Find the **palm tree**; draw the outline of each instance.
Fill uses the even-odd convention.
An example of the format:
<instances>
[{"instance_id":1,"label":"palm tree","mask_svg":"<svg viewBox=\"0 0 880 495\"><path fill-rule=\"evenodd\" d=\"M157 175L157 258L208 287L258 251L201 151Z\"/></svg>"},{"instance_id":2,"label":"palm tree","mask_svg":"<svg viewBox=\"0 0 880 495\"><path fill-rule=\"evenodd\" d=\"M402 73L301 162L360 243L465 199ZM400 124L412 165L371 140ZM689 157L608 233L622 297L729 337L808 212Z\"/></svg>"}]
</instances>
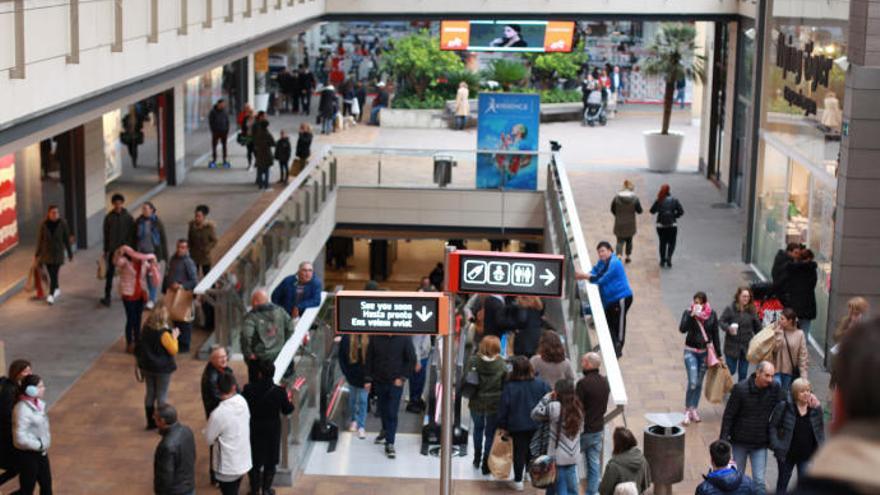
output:
<instances>
[{"instance_id":1,"label":"palm tree","mask_svg":"<svg viewBox=\"0 0 880 495\"><path fill-rule=\"evenodd\" d=\"M691 24L677 23L664 23L657 34L653 44L649 48L649 53L643 65L643 70L648 75L661 76L665 82L665 90L663 102L663 116L661 134L668 135L675 92L676 82L684 79L705 81L705 57L697 52L695 27Z\"/></svg>"}]
</instances>

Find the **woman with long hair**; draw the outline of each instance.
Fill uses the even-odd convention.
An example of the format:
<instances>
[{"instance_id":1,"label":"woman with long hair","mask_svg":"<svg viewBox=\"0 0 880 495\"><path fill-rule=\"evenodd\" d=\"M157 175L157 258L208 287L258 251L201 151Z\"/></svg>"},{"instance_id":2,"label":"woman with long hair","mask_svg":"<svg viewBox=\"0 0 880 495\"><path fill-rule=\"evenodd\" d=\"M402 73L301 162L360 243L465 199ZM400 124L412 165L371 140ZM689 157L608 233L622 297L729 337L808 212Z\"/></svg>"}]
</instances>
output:
<instances>
[{"instance_id":1,"label":"woman with long hair","mask_svg":"<svg viewBox=\"0 0 880 495\"><path fill-rule=\"evenodd\" d=\"M844 338L856 325L867 317L870 311L870 306L867 300L862 297L853 297L848 300L847 305L847 313L840 321L835 329L833 336L835 344L830 350L831 359L832 363L838 353L840 343ZM836 366L831 365L830 387L833 389L836 385L836 375L835 371Z\"/></svg>"},{"instance_id":2,"label":"woman with long hair","mask_svg":"<svg viewBox=\"0 0 880 495\"><path fill-rule=\"evenodd\" d=\"M748 345L752 338L761 328L761 323L758 319L753 296L751 289L747 287L738 287L734 295L733 302L724 309L720 318L720 329L725 333L724 349L725 359L731 374L736 374L739 382L747 377L749 364L747 357Z\"/></svg>"},{"instance_id":3,"label":"woman with long hair","mask_svg":"<svg viewBox=\"0 0 880 495\"><path fill-rule=\"evenodd\" d=\"M468 370L477 372L479 379L476 391L469 401L468 405L473 423L474 457L473 462L474 468L480 467L484 475L489 474L488 459L495 433L497 422L497 414L506 372L506 363L500 355L501 347L499 338L490 334L480 340L477 354L472 356L468 364Z\"/></svg>"},{"instance_id":4,"label":"woman with long hair","mask_svg":"<svg viewBox=\"0 0 880 495\"><path fill-rule=\"evenodd\" d=\"M357 432L359 440L366 438L365 424L369 402L368 398L369 394L365 387L365 365L369 339L368 335L343 335L339 343L338 358L340 368L349 386L349 408L351 415L349 432Z\"/></svg>"},{"instance_id":5,"label":"woman with long hair","mask_svg":"<svg viewBox=\"0 0 880 495\"><path fill-rule=\"evenodd\" d=\"M814 453L824 441L824 430L823 411L820 404L813 405L811 384L806 378L799 378L793 381L791 388L791 401L780 401L770 418L770 446L778 462L779 472L775 494L785 495L795 467L797 467L799 478L803 476Z\"/></svg>"},{"instance_id":6,"label":"woman with long hair","mask_svg":"<svg viewBox=\"0 0 880 495\"><path fill-rule=\"evenodd\" d=\"M580 435L583 430L584 422L584 415L583 408L575 393L575 385L573 380L568 378L557 380L553 392L546 395L532 411L532 419L549 423L549 437L547 454L555 459L557 471L556 482L552 489L548 489L548 493L563 495L579 495L579 484L576 467L580 459Z\"/></svg>"},{"instance_id":7,"label":"woman with long hair","mask_svg":"<svg viewBox=\"0 0 880 495\"><path fill-rule=\"evenodd\" d=\"M675 249L677 237L677 221L684 213L683 209L678 199L672 196L669 184L663 184L658 192L657 198L650 209L650 214L657 214L656 225L659 241L660 267L664 266L671 268L671 258Z\"/></svg>"},{"instance_id":8,"label":"woman with long hair","mask_svg":"<svg viewBox=\"0 0 880 495\"><path fill-rule=\"evenodd\" d=\"M564 378L574 380L574 374L570 362L565 356L565 349L560 337L555 331L550 330L546 330L542 332L538 345L537 353L529 359L535 371L538 378L546 383L551 388L555 386L556 381Z\"/></svg>"},{"instance_id":9,"label":"woman with long hair","mask_svg":"<svg viewBox=\"0 0 880 495\"><path fill-rule=\"evenodd\" d=\"M513 350L515 355L519 355L531 358L537 350L541 333L543 322L544 306L541 298L534 296L517 296L515 300L516 331Z\"/></svg>"},{"instance_id":10,"label":"woman with long hair","mask_svg":"<svg viewBox=\"0 0 880 495\"><path fill-rule=\"evenodd\" d=\"M512 358L512 367L503 389L497 413L497 428L507 431L513 439L513 458L514 480L511 487L518 491L523 490L523 473L530 460L529 444L532 437L539 426L531 417L531 411L550 390L548 386L543 381L535 379L535 373L530 361L524 356L518 355Z\"/></svg>"},{"instance_id":11,"label":"woman with long hair","mask_svg":"<svg viewBox=\"0 0 880 495\"><path fill-rule=\"evenodd\" d=\"M797 314L793 308L784 308L775 328L776 339L771 362L774 362L776 373L773 379L781 385L783 390L789 390L793 381L798 378L807 378L809 363L809 356L804 332L798 326Z\"/></svg>"},{"instance_id":12,"label":"woman with long hair","mask_svg":"<svg viewBox=\"0 0 880 495\"><path fill-rule=\"evenodd\" d=\"M181 332L176 328L172 328L167 308L160 304L151 313L143 327L136 349L137 364L145 385L145 414L148 430L157 428L153 414L156 407L166 403L171 376L176 369L175 357L178 352L178 338Z\"/></svg>"},{"instance_id":13,"label":"woman with long hair","mask_svg":"<svg viewBox=\"0 0 880 495\"><path fill-rule=\"evenodd\" d=\"M61 266L65 263L65 253L69 261L73 261L70 230L65 220L61 218L58 206L50 205L47 210L47 214L38 231L37 248L35 254L35 261L45 266L50 280L50 287L45 301L52 306L60 296L59 272Z\"/></svg>"},{"instance_id":14,"label":"woman with long hair","mask_svg":"<svg viewBox=\"0 0 880 495\"><path fill-rule=\"evenodd\" d=\"M701 419L697 410L699 403L704 379L708 366L709 352L714 352L717 359L717 351L720 347L718 332L718 320L715 312L711 307L704 292L697 292L693 297L692 302L687 309L683 311L679 329L685 336L684 360L687 376L686 403L685 417L683 424L688 425L691 421L700 423Z\"/></svg>"},{"instance_id":15,"label":"woman with long hair","mask_svg":"<svg viewBox=\"0 0 880 495\"><path fill-rule=\"evenodd\" d=\"M631 431L624 427L617 427L613 433L613 449L611 458L606 466L599 490L600 495L613 495L617 486L626 483L632 483L639 494L644 493L651 484L651 480L649 464L638 447L637 440Z\"/></svg>"}]
</instances>

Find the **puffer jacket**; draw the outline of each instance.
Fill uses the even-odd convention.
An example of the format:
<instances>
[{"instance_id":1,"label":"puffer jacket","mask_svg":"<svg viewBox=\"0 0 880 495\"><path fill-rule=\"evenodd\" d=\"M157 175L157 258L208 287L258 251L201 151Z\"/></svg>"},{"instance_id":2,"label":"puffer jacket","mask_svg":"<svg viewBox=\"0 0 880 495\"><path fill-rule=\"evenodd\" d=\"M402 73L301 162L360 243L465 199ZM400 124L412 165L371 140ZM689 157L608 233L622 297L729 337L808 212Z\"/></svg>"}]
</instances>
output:
<instances>
[{"instance_id":1,"label":"puffer jacket","mask_svg":"<svg viewBox=\"0 0 880 495\"><path fill-rule=\"evenodd\" d=\"M769 446L769 420L775 407L785 397L779 384L772 382L765 388L759 388L755 382L755 373L746 379L734 385L723 413L720 438L729 442L755 448L765 448Z\"/></svg>"},{"instance_id":2,"label":"puffer jacket","mask_svg":"<svg viewBox=\"0 0 880 495\"><path fill-rule=\"evenodd\" d=\"M600 495L612 495L617 485L621 483L630 482L636 483L639 493L643 493L647 490L651 483L650 468L648 462L638 447L633 447L628 451L612 456L607 465L600 484L599 491Z\"/></svg>"},{"instance_id":3,"label":"puffer jacket","mask_svg":"<svg viewBox=\"0 0 880 495\"><path fill-rule=\"evenodd\" d=\"M255 167L265 169L271 167L274 161L272 149L275 144L274 138L268 129L269 124L266 120L255 124L252 131L253 145L255 160Z\"/></svg>"},{"instance_id":4,"label":"puffer jacket","mask_svg":"<svg viewBox=\"0 0 880 495\"><path fill-rule=\"evenodd\" d=\"M117 253L113 261L116 268L116 272L119 282L118 288L121 296L132 296L135 291L137 279L141 279L140 285L143 290L147 287L146 283L147 277L150 277L154 286L158 286L160 282L160 277L156 264L149 265L145 262L149 260L155 263L157 258L152 254L142 254L127 246L123 246L122 251ZM125 256L126 255L140 262L140 270L136 270L135 264Z\"/></svg>"},{"instance_id":5,"label":"puffer jacket","mask_svg":"<svg viewBox=\"0 0 880 495\"><path fill-rule=\"evenodd\" d=\"M193 493L195 489L195 475L194 468L196 453L194 437L190 428L178 422L170 425L168 429L162 432L162 439L157 447L154 457L154 493L164 495L185 495Z\"/></svg>"},{"instance_id":6,"label":"puffer jacket","mask_svg":"<svg viewBox=\"0 0 880 495\"><path fill-rule=\"evenodd\" d=\"M622 263L617 256L612 255L607 262L600 260L595 264L590 273L591 278L591 282L598 285L603 306L607 307L618 302L621 299L629 297L633 295Z\"/></svg>"},{"instance_id":7,"label":"puffer jacket","mask_svg":"<svg viewBox=\"0 0 880 495\"><path fill-rule=\"evenodd\" d=\"M632 191L626 190L622 190L616 195L611 204L611 211L615 218L613 233L617 238L631 238L636 234L637 228L636 215L644 212L638 197Z\"/></svg>"},{"instance_id":8,"label":"puffer jacket","mask_svg":"<svg viewBox=\"0 0 880 495\"><path fill-rule=\"evenodd\" d=\"M205 432L205 437L209 445L214 445L213 464L214 471L222 475L233 476L242 476L252 468L250 437L250 412L246 401L239 393L227 399L223 400L217 408L210 415Z\"/></svg>"},{"instance_id":9,"label":"puffer jacket","mask_svg":"<svg viewBox=\"0 0 880 495\"><path fill-rule=\"evenodd\" d=\"M811 320L816 318L817 312L815 289L818 279L817 264L814 260L806 262L791 262L786 265L785 284L786 292L784 304L794 309L799 319Z\"/></svg>"},{"instance_id":10,"label":"puffer jacket","mask_svg":"<svg viewBox=\"0 0 880 495\"><path fill-rule=\"evenodd\" d=\"M13 445L20 450L38 452L46 452L51 444L51 438L49 422L45 402L39 399L22 398L15 406L13 412Z\"/></svg>"},{"instance_id":11,"label":"puffer jacket","mask_svg":"<svg viewBox=\"0 0 880 495\"><path fill-rule=\"evenodd\" d=\"M497 412L503 388L506 371L505 361L499 356L491 359L479 354L471 357L468 369L477 371L479 378L476 394L469 400L469 409L473 412L479 414L493 414Z\"/></svg>"},{"instance_id":12,"label":"puffer jacket","mask_svg":"<svg viewBox=\"0 0 880 495\"><path fill-rule=\"evenodd\" d=\"M778 459L785 459L789 451L798 415L797 406L787 400L779 403L774 410L770 419L770 447ZM822 407L810 407L807 411L817 447L824 443L824 425Z\"/></svg>"},{"instance_id":13,"label":"puffer jacket","mask_svg":"<svg viewBox=\"0 0 880 495\"><path fill-rule=\"evenodd\" d=\"M245 317L241 338L241 346L242 354L247 358L253 354L260 361L274 361L277 357L286 342L293 334L293 321L284 309L271 303L267 303L253 308Z\"/></svg>"},{"instance_id":14,"label":"puffer jacket","mask_svg":"<svg viewBox=\"0 0 880 495\"><path fill-rule=\"evenodd\" d=\"M726 307L722 313L719 323L720 329L725 333L724 346L724 354L733 358L737 358L747 353L749 343L754 335L761 330L761 323L754 312L737 310L734 304ZM738 324L737 335L730 335L730 326L733 322Z\"/></svg>"},{"instance_id":15,"label":"puffer jacket","mask_svg":"<svg viewBox=\"0 0 880 495\"><path fill-rule=\"evenodd\" d=\"M753 480L734 468L731 467L712 471L704 476L704 480L696 489L695 495L757 495L758 491Z\"/></svg>"}]
</instances>

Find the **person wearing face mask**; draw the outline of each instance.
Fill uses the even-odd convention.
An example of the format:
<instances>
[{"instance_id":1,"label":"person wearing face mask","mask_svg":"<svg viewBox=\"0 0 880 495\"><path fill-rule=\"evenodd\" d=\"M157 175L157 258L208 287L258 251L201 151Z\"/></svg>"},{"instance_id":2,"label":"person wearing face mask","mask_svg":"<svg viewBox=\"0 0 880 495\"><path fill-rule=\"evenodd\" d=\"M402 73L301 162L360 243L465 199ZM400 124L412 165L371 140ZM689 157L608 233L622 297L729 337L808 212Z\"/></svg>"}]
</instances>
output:
<instances>
[{"instance_id":1,"label":"person wearing face mask","mask_svg":"<svg viewBox=\"0 0 880 495\"><path fill-rule=\"evenodd\" d=\"M601 469L600 458L603 440L604 417L607 410L610 388L607 378L600 374L601 356L593 351L582 355L581 362L583 377L577 382L576 393L584 409L584 430L581 436L581 450L585 457L587 480L587 495L597 495L601 476Z\"/></svg>"},{"instance_id":2,"label":"person wearing face mask","mask_svg":"<svg viewBox=\"0 0 880 495\"><path fill-rule=\"evenodd\" d=\"M626 316L633 302L633 293L630 287L623 264L613 251L611 245L608 241L600 241L597 246L597 252L599 260L588 274L577 271L575 277L579 280L587 280L599 286L599 290L608 326L617 356L621 358L626 334Z\"/></svg>"},{"instance_id":3,"label":"person wearing face mask","mask_svg":"<svg viewBox=\"0 0 880 495\"><path fill-rule=\"evenodd\" d=\"M48 452L51 442L51 437L48 417L45 403L42 399L45 392L45 386L40 376L31 374L23 378L21 382L21 396L13 411L13 441L20 471L20 487L17 493L23 495L33 494L35 486L39 485L41 495L52 495L52 480Z\"/></svg>"},{"instance_id":4,"label":"person wearing face mask","mask_svg":"<svg viewBox=\"0 0 880 495\"><path fill-rule=\"evenodd\" d=\"M699 403L703 382L710 360L718 358L717 350L720 346L716 313L711 307L704 292L697 292L693 297L692 304L683 312L679 328L680 332L685 334L684 362L687 374L686 407L684 425L702 421L697 410ZM714 357L709 355L714 352Z\"/></svg>"},{"instance_id":5,"label":"person wearing face mask","mask_svg":"<svg viewBox=\"0 0 880 495\"><path fill-rule=\"evenodd\" d=\"M0 476L0 485L18 476L18 468L15 457L15 451L13 443L13 410L21 390L21 382L24 378L32 373L31 363L27 360L17 359L10 364L8 376L0 378L0 466L4 471Z\"/></svg>"},{"instance_id":6,"label":"person wearing face mask","mask_svg":"<svg viewBox=\"0 0 880 495\"><path fill-rule=\"evenodd\" d=\"M60 296L59 271L65 260L65 251L69 261L73 261L70 230L65 220L60 217L59 208L54 205L49 205L45 219L42 223L39 230L35 258L36 262L45 266L48 272L50 280L50 288L45 301L52 306Z\"/></svg>"}]
</instances>

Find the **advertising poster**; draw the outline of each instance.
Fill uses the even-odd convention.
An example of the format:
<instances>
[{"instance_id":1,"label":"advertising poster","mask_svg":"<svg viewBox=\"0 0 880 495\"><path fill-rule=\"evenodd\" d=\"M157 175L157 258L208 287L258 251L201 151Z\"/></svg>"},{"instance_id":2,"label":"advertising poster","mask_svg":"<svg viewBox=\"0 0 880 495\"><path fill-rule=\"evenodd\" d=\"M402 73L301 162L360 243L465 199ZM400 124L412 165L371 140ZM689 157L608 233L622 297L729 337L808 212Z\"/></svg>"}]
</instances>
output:
<instances>
[{"instance_id":1,"label":"advertising poster","mask_svg":"<svg viewBox=\"0 0 880 495\"><path fill-rule=\"evenodd\" d=\"M10 154L5 156L0 157L0 255L4 254L17 245L19 241L19 236L17 228L16 201L14 154Z\"/></svg>"},{"instance_id":2,"label":"advertising poster","mask_svg":"<svg viewBox=\"0 0 880 495\"><path fill-rule=\"evenodd\" d=\"M442 50L506 52L570 52L572 48L574 29L574 21L546 21L524 20L519 21L485 20L443 20L440 26L440 46Z\"/></svg>"},{"instance_id":3,"label":"advertising poster","mask_svg":"<svg viewBox=\"0 0 880 495\"><path fill-rule=\"evenodd\" d=\"M537 152L539 140L540 96L535 94L490 93L480 93L478 101L479 113L477 135L477 171L476 176L477 188L499 188L533 190L537 189L538 156L533 154L525 154L521 152Z\"/></svg>"}]
</instances>

